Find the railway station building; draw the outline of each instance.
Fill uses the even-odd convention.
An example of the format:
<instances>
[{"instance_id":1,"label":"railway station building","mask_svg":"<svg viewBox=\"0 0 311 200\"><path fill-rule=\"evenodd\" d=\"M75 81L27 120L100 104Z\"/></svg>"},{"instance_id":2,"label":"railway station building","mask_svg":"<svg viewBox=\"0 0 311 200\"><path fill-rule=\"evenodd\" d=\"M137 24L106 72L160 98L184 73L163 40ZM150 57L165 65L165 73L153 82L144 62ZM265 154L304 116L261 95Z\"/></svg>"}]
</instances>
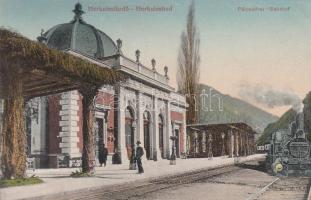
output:
<instances>
[{"instance_id":1,"label":"railway station building","mask_svg":"<svg viewBox=\"0 0 311 200\"><path fill-rule=\"evenodd\" d=\"M174 88L169 85L168 67L156 67L156 60L151 59L150 66L145 65L140 62L140 50L133 50L134 59L128 57L122 53L122 41L119 39L115 41L102 31L84 21L82 7L78 2L73 10L75 19L67 23L59 24L42 33L38 38L38 42L48 46L78 57L105 68L116 70L123 73L128 77L126 81L111 85L104 85L100 88L95 100L95 116L94 129L95 158L97 159L98 152L104 142L109 151L108 162L115 155L119 156L122 163L128 162L137 141L139 140L145 151L144 159L155 161L169 158L173 145L176 147L177 158L186 151L186 100L184 96L176 92ZM80 167L81 163L83 138L82 131L82 95L76 90L35 98L28 101L26 109L27 150L29 163L37 168ZM177 140L172 144L171 136L177 136ZM0 112L3 112L2 105L0 105Z\"/></svg>"}]
</instances>

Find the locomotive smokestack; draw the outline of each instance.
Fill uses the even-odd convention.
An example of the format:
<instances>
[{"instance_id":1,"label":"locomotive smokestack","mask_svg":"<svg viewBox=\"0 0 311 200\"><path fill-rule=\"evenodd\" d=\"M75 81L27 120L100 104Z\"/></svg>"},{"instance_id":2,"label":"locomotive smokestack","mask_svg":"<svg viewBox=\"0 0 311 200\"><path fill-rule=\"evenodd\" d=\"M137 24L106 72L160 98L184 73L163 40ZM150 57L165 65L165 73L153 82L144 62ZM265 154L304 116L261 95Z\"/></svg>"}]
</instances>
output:
<instances>
[{"instance_id":1,"label":"locomotive smokestack","mask_svg":"<svg viewBox=\"0 0 311 200\"><path fill-rule=\"evenodd\" d=\"M306 136L304 130L304 114L303 112L299 112L296 116L296 120L295 121L297 129L296 130L296 136L299 138L304 138L305 140Z\"/></svg>"},{"instance_id":2,"label":"locomotive smokestack","mask_svg":"<svg viewBox=\"0 0 311 200\"><path fill-rule=\"evenodd\" d=\"M298 129L303 130L304 130L304 113L303 112L299 112L296 117L296 121L298 126Z\"/></svg>"}]
</instances>

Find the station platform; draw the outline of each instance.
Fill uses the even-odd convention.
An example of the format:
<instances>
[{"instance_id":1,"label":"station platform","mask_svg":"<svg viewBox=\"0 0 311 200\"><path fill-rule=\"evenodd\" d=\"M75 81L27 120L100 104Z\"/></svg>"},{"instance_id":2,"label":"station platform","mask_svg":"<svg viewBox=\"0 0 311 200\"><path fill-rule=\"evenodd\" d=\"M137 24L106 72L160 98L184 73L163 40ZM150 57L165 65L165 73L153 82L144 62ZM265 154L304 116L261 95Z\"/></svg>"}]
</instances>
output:
<instances>
[{"instance_id":1,"label":"station platform","mask_svg":"<svg viewBox=\"0 0 311 200\"><path fill-rule=\"evenodd\" d=\"M41 169L27 171L27 175L30 176L34 175L39 177L45 182L41 184L15 187L5 188L0 189L0 200L8 200L28 198L32 198L55 194L65 194L77 190L81 191L81 190L99 187L116 185L126 183L133 181L175 174L180 174L186 172L202 169L215 168L224 166L233 165L237 160L236 158L220 157L215 157L211 159L205 158L177 159L176 161L176 165L170 165L170 160L150 161L144 161L143 165L145 172L144 174L138 174L136 170L129 170L128 164L114 165L109 164L105 167L96 167L94 176L90 177L84 177L76 178L70 177L70 174L75 171L81 169L79 168ZM257 154L244 157L239 157L238 162L244 162L257 159L265 158L265 154Z\"/></svg>"}]
</instances>

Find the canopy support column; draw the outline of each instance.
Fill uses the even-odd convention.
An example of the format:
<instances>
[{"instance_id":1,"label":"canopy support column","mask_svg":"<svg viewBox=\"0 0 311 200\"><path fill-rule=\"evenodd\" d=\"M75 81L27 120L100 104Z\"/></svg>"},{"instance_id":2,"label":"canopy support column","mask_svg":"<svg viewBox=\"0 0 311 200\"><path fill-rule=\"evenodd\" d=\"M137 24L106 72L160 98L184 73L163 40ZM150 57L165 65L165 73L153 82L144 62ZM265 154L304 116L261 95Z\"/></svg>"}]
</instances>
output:
<instances>
[{"instance_id":1,"label":"canopy support column","mask_svg":"<svg viewBox=\"0 0 311 200\"><path fill-rule=\"evenodd\" d=\"M80 92L83 96L82 102L83 108L83 143L82 164L82 172L89 173L94 173L95 165L95 160L94 139L94 128L93 130L94 120L95 110L94 101L98 90L97 87L88 87L90 88L81 89Z\"/></svg>"},{"instance_id":2,"label":"canopy support column","mask_svg":"<svg viewBox=\"0 0 311 200\"><path fill-rule=\"evenodd\" d=\"M24 109L25 103L23 95L23 85L22 78L17 74L7 71L6 77L3 77L3 83L8 88L6 97L4 103L4 108L3 125L1 142L2 154L2 158L1 166L4 179L19 178L25 177L26 173L26 137L25 128Z\"/></svg>"}]
</instances>

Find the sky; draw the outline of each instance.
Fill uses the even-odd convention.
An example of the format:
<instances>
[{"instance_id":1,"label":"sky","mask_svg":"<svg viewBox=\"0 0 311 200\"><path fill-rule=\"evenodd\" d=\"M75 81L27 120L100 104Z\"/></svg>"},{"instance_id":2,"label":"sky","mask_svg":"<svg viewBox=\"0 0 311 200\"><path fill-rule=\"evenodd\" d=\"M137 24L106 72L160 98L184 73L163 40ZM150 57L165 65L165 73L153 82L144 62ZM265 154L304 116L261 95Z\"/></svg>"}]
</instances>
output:
<instances>
[{"instance_id":1,"label":"sky","mask_svg":"<svg viewBox=\"0 0 311 200\"><path fill-rule=\"evenodd\" d=\"M195 20L200 33L201 75L200 82L209 85L222 92L238 98L241 84L260 85L282 91L290 91L302 98L311 90L311 0L198 0L194 2L196 7ZM176 87L177 56L180 43L180 36L186 25L186 18L190 1L185 0L79 0L85 12L83 19L107 34L115 41L120 37L123 42L122 51L128 57L135 59L135 49L141 50L141 62L150 68L152 57L157 61L157 69L161 74L165 65L169 67L170 84ZM14 30L33 40L40 35L41 29L47 30L55 25L70 22L73 18L72 11L77 0L0 0L0 25ZM88 7L115 7L113 6L134 8L138 6L159 6L172 7L172 11L162 12L141 12L133 10L126 12L98 12L89 10ZM290 106L285 106L270 108L250 99L245 99L251 103L267 111L279 116L283 114ZM270 11L270 7L284 9L281 11Z\"/></svg>"}]
</instances>

